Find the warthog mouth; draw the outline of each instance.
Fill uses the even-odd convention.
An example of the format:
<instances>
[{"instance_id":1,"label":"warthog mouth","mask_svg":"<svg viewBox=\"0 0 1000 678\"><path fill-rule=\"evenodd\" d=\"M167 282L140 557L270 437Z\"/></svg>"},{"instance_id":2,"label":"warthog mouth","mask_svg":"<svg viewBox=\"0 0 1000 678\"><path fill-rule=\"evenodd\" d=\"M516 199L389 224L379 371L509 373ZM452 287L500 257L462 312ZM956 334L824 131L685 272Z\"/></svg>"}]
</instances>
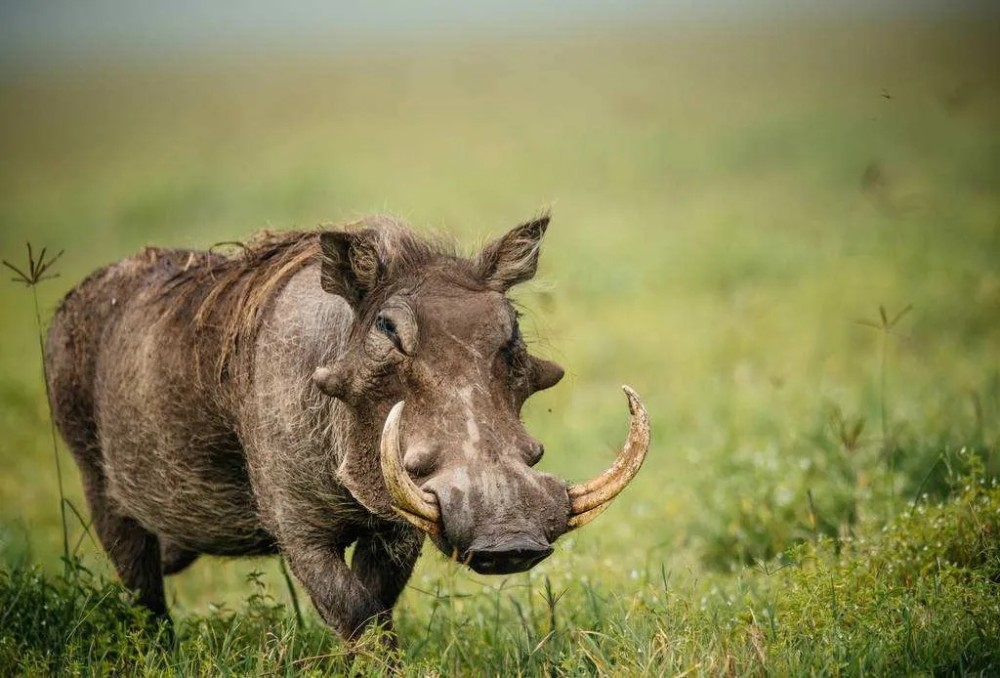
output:
<instances>
[{"instance_id":1,"label":"warthog mouth","mask_svg":"<svg viewBox=\"0 0 1000 678\"><path fill-rule=\"evenodd\" d=\"M510 574L529 570L554 552L552 546L528 535L515 535L498 543L494 540L478 538L470 545L463 560L471 569L480 574Z\"/></svg>"},{"instance_id":2,"label":"warthog mouth","mask_svg":"<svg viewBox=\"0 0 1000 678\"><path fill-rule=\"evenodd\" d=\"M650 436L648 414L638 394L628 386L623 386L630 412L630 423L627 439L615 462L605 471L589 482L568 486L566 490L569 500L567 531L584 526L602 513L637 474L647 454ZM390 411L383 428L380 449L381 467L394 511L409 523L433 537L441 536L443 531L441 510L436 495L418 487L403 467L399 431L404 402L400 401ZM499 574L529 569L552 552L551 545L538 543L531 539L510 538L501 544L472 544L465 554L454 554L477 572Z\"/></svg>"}]
</instances>

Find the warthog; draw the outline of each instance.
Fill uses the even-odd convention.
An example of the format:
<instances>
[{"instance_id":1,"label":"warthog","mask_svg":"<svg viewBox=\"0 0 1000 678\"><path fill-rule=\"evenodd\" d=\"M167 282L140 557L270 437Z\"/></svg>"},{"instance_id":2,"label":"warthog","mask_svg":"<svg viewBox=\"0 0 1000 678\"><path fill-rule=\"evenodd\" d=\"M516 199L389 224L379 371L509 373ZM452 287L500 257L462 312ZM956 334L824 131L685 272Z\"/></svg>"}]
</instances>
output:
<instances>
[{"instance_id":1,"label":"warthog","mask_svg":"<svg viewBox=\"0 0 1000 678\"><path fill-rule=\"evenodd\" d=\"M564 374L559 365L528 354L507 289L534 276L548 215L518 226L471 258L459 257L447 244L420 237L394 218L374 216L336 230L261 234L238 254L151 248L93 273L66 296L52 321L45 352L54 418L78 464L97 535L123 581L157 617L168 620L162 577L181 571L201 554L232 556L281 553L327 623L349 640L374 623L391 628L391 611L411 573L426 533L443 552L481 573L503 574L527 570L550 554L557 537L594 519L636 474L647 451L649 433L646 413L636 394L626 387L632 422L627 441L614 466L591 482L572 486L533 468L544 452L519 421L521 406L532 393L554 386ZM356 545L349 565L344 551Z\"/></svg>"}]
</instances>

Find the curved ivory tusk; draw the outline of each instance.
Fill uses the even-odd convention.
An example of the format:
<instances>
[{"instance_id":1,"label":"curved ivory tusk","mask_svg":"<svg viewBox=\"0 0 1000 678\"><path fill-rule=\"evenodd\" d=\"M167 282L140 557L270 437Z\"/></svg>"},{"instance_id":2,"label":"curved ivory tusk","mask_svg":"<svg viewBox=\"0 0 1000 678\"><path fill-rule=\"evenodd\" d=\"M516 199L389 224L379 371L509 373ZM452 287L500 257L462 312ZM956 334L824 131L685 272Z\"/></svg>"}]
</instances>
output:
<instances>
[{"instance_id":1,"label":"curved ivory tusk","mask_svg":"<svg viewBox=\"0 0 1000 678\"><path fill-rule=\"evenodd\" d=\"M399 424L404 403L400 401L391 410L384 425L380 447L380 459L383 476L392 501L392 507L395 512L416 527L431 534L438 534L440 530L440 514L435 496L420 489L413 481L402 465L399 441Z\"/></svg>"},{"instance_id":2,"label":"curved ivory tusk","mask_svg":"<svg viewBox=\"0 0 1000 678\"><path fill-rule=\"evenodd\" d=\"M627 385L622 387L627 397L631 416L628 436L624 447L612 466L590 482L570 486L567 490L571 505L570 529L581 527L598 516L637 474L645 458L649 446L650 432L648 414L637 393Z\"/></svg>"}]
</instances>

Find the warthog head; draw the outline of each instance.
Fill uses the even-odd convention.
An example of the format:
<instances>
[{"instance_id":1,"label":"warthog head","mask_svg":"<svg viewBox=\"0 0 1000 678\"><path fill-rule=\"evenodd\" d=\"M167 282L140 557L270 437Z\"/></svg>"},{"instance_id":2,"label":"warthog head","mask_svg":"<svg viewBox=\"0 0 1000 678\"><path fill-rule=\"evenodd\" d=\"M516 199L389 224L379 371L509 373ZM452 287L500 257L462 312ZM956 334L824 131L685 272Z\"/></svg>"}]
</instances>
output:
<instances>
[{"instance_id":1,"label":"warthog head","mask_svg":"<svg viewBox=\"0 0 1000 678\"><path fill-rule=\"evenodd\" d=\"M346 299L355 311L355 323L338 360L315 370L313 381L324 393L348 404L358 449L348 450L338 475L357 500L377 515L402 518L431 536L441 550L481 573L500 574L527 570L550 554L553 542L566 531L584 525L601 512L639 470L649 443L647 415L635 392L625 387L632 418L628 439L615 465L592 482L571 486L554 476L533 469L543 455L544 446L527 432L520 420L521 407L531 394L554 386L563 377L562 367L529 354L520 331L516 311L504 293L515 284L531 279L536 270L541 240L549 221L547 215L513 229L469 260L445 253L393 224L322 234L322 288Z\"/></svg>"}]
</instances>

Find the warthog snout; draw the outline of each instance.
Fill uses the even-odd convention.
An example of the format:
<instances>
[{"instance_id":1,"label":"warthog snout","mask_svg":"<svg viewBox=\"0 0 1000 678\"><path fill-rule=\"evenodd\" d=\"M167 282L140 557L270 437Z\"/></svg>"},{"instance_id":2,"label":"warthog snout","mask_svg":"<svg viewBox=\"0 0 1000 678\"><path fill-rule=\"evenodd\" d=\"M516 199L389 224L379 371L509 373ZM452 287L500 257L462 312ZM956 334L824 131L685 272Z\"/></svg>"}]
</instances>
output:
<instances>
[{"instance_id":1,"label":"warthog snout","mask_svg":"<svg viewBox=\"0 0 1000 678\"><path fill-rule=\"evenodd\" d=\"M551 554L553 542L568 529L570 505L565 484L554 476L534 471L519 460L502 462L475 463L438 473L422 484L421 489L434 496L440 511L440 530L431 537L443 552L483 574L504 574L526 570Z\"/></svg>"},{"instance_id":2,"label":"warthog snout","mask_svg":"<svg viewBox=\"0 0 1000 678\"><path fill-rule=\"evenodd\" d=\"M483 455L483 459L445 467L418 484L404 468L400 428L404 402L396 403L386 419L381 439L381 465L394 510L410 523L429 534L442 551L482 574L506 574L529 569L552 553L552 543L565 532L584 525L600 514L634 477L643 463L649 444L649 422L645 409L636 393L625 386L631 417L627 440L613 465L603 473L587 483L569 485L554 476L533 470L517 455Z\"/></svg>"}]
</instances>

